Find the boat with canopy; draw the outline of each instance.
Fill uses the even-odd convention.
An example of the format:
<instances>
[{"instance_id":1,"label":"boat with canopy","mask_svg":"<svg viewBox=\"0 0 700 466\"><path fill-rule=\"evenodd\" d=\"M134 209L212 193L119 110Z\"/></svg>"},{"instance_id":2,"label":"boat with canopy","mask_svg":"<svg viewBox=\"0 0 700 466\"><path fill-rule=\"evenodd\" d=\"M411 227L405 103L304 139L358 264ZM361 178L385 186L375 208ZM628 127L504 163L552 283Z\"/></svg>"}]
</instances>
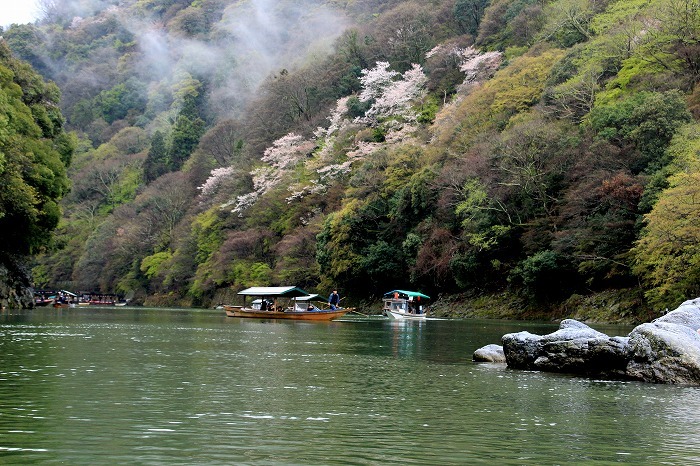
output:
<instances>
[{"instance_id":1,"label":"boat with canopy","mask_svg":"<svg viewBox=\"0 0 700 466\"><path fill-rule=\"evenodd\" d=\"M425 319L427 314L427 301L431 298L421 292L402 290L393 290L384 294L383 301L383 313L388 317L395 319Z\"/></svg>"},{"instance_id":2,"label":"boat with canopy","mask_svg":"<svg viewBox=\"0 0 700 466\"><path fill-rule=\"evenodd\" d=\"M326 321L338 318L353 310L352 308L339 308L335 310L318 308L310 302L319 296L311 294L295 286L285 286L281 287L251 287L237 293L243 297L243 306L223 305L227 317L240 317L274 319L311 320L322 320ZM254 298L250 304L246 301L250 297Z\"/></svg>"}]
</instances>

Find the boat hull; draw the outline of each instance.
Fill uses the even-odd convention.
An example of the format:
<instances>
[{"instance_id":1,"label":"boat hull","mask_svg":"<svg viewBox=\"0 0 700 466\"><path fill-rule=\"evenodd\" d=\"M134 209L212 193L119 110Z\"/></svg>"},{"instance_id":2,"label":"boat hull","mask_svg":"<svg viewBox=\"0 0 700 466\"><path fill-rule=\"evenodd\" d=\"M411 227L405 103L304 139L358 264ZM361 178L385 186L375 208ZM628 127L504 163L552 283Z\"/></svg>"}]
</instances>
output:
<instances>
[{"instance_id":1,"label":"boat hull","mask_svg":"<svg viewBox=\"0 0 700 466\"><path fill-rule=\"evenodd\" d=\"M265 311L239 307L235 306L223 306L227 316L232 317L251 318L274 319L302 320L329 321L340 317L353 310L351 308L346 308L334 310L304 311L288 311L284 312L276 311Z\"/></svg>"},{"instance_id":2,"label":"boat hull","mask_svg":"<svg viewBox=\"0 0 700 466\"><path fill-rule=\"evenodd\" d=\"M404 319L419 320L423 320L427 318L425 313L420 314L416 314L396 311L392 310L386 310L386 314L389 318L396 319Z\"/></svg>"}]
</instances>

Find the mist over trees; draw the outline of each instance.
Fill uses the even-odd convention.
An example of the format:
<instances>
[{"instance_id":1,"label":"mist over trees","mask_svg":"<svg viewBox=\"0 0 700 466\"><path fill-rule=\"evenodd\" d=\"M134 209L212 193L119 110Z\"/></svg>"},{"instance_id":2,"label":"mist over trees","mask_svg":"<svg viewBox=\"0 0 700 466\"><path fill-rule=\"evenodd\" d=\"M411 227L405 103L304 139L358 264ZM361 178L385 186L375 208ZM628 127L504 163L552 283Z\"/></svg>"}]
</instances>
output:
<instances>
[{"instance_id":1,"label":"mist over trees","mask_svg":"<svg viewBox=\"0 0 700 466\"><path fill-rule=\"evenodd\" d=\"M54 240L36 230L38 241L21 246L36 254L35 281L41 286L129 293L149 303L209 305L244 286L294 284L316 292L337 286L353 299L370 301L388 288L418 288L431 295L514 296L522 306L561 307L585 297L609 294L655 309L672 306L698 293L697 227L693 201L698 169L697 133L700 8L689 0L616 1L560 0L545 2L502 0L362 1L182 0L44 0L42 20L33 25L12 25L2 35L12 53L61 88L60 108L67 121L58 124L53 109L58 101L51 84L37 94L31 113L63 163L75 147L68 175L73 186L61 205L64 213ZM39 185L57 199L69 189L61 172L53 183ZM58 224L59 207L45 201L46 226ZM29 198L5 204L31 206Z\"/></svg>"}]
</instances>

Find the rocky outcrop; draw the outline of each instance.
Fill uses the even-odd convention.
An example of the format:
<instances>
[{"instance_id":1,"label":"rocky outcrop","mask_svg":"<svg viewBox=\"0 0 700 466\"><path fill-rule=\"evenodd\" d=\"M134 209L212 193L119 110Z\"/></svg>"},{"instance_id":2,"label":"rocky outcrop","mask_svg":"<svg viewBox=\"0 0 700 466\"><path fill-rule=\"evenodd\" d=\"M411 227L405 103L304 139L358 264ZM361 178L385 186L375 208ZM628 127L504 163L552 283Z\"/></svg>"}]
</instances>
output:
<instances>
[{"instance_id":1,"label":"rocky outcrop","mask_svg":"<svg viewBox=\"0 0 700 466\"><path fill-rule=\"evenodd\" d=\"M489 344L475 351L473 355L473 360L479 362L484 362L505 363L506 361L505 355L502 346L494 344Z\"/></svg>"},{"instance_id":2,"label":"rocky outcrop","mask_svg":"<svg viewBox=\"0 0 700 466\"><path fill-rule=\"evenodd\" d=\"M573 373L585 375L621 378L659 383L685 384L700 385L700 302L700 298L685 302L677 309L656 320L638 326L626 337L615 336L611 337L599 332L580 322L569 319L562 321L558 330L548 335L535 335L528 332L511 333L502 337L503 351L506 362L510 368ZM476 351L482 353L483 348Z\"/></svg>"},{"instance_id":3,"label":"rocky outcrop","mask_svg":"<svg viewBox=\"0 0 700 466\"><path fill-rule=\"evenodd\" d=\"M0 308L29 308L33 307L33 291L31 287L31 280L29 271L20 259L9 257L0 257Z\"/></svg>"}]
</instances>

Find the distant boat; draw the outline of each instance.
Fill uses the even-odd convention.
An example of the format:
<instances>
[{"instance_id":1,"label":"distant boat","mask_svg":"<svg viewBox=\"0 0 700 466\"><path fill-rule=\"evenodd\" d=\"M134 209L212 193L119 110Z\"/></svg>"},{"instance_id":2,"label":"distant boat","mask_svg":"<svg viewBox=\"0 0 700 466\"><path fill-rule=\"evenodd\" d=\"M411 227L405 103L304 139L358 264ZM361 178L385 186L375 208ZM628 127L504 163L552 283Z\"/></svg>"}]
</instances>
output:
<instances>
[{"instance_id":1,"label":"distant boat","mask_svg":"<svg viewBox=\"0 0 700 466\"><path fill-rule=\"evenodd\" d=\"M75 307L76 303L77 295L67 290L61 290L59 291L38 291L34 293L34 305L37 307L45 307L50 306L56 308L62 308Z\"/></svg>"},{"instance_id":2,"label":"distant boat","mask_svg":"<svg viewBox=\"0 0 700 466\"><path fill-rule=\"evenodd\" d=\"M43 307L48 306L54 302L54 298L52 297L35 297L35 299L34 303L36 307Z\"/></svg>"},{"instance_id":3,"label":"distant boat","mask_svg":"<svg viewBox=\"0 0 700 466\"><path fill-rule=\"evenodd\" d=\"M414 291L398 290L393 290L384 294L383 301L383 314L393 319L425 319L427 315L427 301L431 298L423 293Z\"/></svg>"},{"instance_id":4,"label":"distant boat","mask_svg":"<svg viewBox=\"0 0 700 466\"><path fill-rule=\"evenodd\" d=\"M243 296L244 302L242 306L227 305L223 306L227 316L232 317L278 319L306 320L329 321L340 317L354 310L350 308L339 308L334 310L326 309L321 309L310 303L310 300L319 295L312 295L295 286L287 286L283 287L254 287L246 289L237 294ZM246 303L246 297L257 297L249 307Z\"/></svg>"}]
</instances>

